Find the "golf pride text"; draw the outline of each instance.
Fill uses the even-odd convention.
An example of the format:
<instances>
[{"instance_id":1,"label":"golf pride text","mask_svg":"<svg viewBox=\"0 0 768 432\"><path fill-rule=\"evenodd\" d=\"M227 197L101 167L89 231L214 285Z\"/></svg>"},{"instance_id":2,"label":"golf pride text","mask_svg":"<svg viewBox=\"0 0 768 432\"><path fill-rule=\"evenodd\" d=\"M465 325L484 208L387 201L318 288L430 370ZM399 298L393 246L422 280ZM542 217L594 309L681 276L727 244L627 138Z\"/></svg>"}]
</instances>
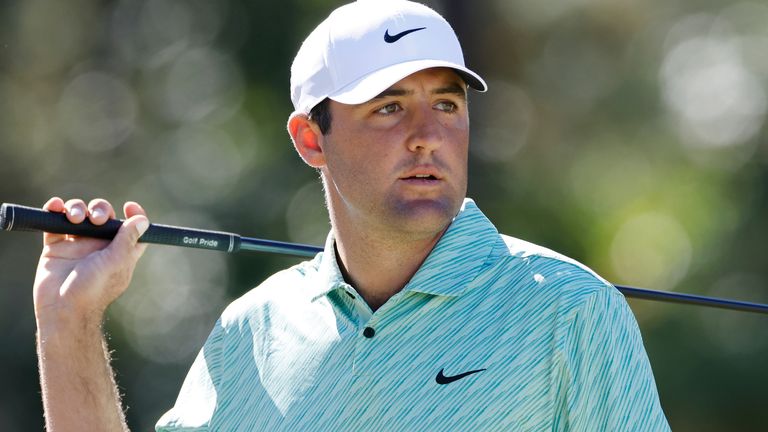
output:
<instances>
[{"instance_id":1,"label":"golf pride text","mask_svg":"<svg viewBox=\"0 0 768 432\"><path fill-rule=\"evenodd\" d=\"M207 240L203 238L193 237L189 237L185 236L183 239L183 243L189 245L196 245L204 247L208 247L213 248L218 247L218 240Z\"/></svg>"}]
</instances>

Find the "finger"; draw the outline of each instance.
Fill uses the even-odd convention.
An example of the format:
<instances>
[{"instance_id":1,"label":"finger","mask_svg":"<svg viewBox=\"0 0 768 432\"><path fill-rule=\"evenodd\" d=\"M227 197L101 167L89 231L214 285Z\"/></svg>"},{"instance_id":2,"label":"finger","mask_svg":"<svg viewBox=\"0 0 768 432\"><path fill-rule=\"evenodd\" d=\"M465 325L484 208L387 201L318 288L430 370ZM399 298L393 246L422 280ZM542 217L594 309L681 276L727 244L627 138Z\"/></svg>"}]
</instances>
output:
<instances>
[{"instance_id":1,"label":"finger","mask_svg":"<svg viewBox=\"0 0 768 432\"><path fill-rule=\"evenodd\" d=\"M129 201L124 204L123 209L124 214L127 219L135 215L142 215L146 216L146 212L141 205L133 201Z\"/></svg>"},{"instance_id":2,"label":"finger","mask_svg":"<svg viewBox=\"0 0 768 432\"><path fill-rule=\"evenodd\" d=\"M61 198L57 197L52 197L43 205L43 209L52 212L61 213L65 212L64 202ZM60 241L65 239L66 236L62 234L56 234L44 232L43 235L43 239L44 245L52 244Z\"/></svg>"},{"instance_id":3,"label":"finger","mask_svg":"<svg viewBox=\"0 0 768 432\"><path fill-rule=\"evenodd\" d=\"M115 218L115 213L111 204L107 201L103 199L94 199L89 202L88 207L88 216L90 221L95 225L101 225L111 218Z\"/></svg>"},{"instance_id":4,"label":"finger","mask_svg":"<svg viewBox=\"0 0 768 432\"><path fill-rule=\"evenodd\" d=\"M129 201L124 204L123 209L124 214L127 219L135 217L142 216L146 219L146 212L141 205L133 201ZM143 243L139 243L135 248L136 258L137 259L143 254L148 244ZM139 237L145 232L149 225L148 218L146 222L147 226L139 225L140 230ZM144 224L139 218L138 224Z\"/></svg>"},{"instance_id":5,"label":"finger","mask_svg":"<svg viewBox=\"0 0 768 432\"><path fill-rule=\"evenodd\" d=\"M79 199L71 199L66 202L64 206L65 208L67 217L70 222L78 224L84 221L87 215L87 209L85 204L83 200Z\"/></svg>"},{"instance_id":6,"label":"finger","mask_svg":"<svg viewBox=\"0 0 768 432\"><path fill-rule=\"evenodd\" d=\"M149 221L145 215L141 214L136 214L126 219L108 248L116 260L130 260L135 262L143 253L146 248L146 244L139 244L138 240L149 226Z\"/></svg>"},{"instance_id":7,"label":"finger","mask_svg":"<svg viewBox=\"0 0 768 432\"><path fill-rule=\"evenodd\" d=\"M64 212L65 208L64 207L64 202L61 198L57 197L52 197L43 205L43 209L47 211L54 212Z\"/></svg>"}]
</instances>

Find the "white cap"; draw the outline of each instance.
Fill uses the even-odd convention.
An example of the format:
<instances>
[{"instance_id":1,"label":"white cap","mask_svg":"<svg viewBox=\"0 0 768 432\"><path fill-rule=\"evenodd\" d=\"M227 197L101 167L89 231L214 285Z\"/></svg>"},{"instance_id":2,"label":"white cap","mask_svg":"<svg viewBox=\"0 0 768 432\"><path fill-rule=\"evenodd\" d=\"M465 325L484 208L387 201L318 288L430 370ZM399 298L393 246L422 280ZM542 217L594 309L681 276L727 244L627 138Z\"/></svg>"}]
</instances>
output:
<instances>
[{"instance_id":1,"label":"white cap","mask_svg":"<svg viewBox=\"0 0 768 432\"><path fill-rule=\"evenodd\" d=\"M488 88L479 75L465 67L461 46L453 30L446 20L436 12L425 5L404 0L359 0L338 8L309 35L300 48L291 67L291 97L296 112L307 113L317 104L326 98L347 104L358 104L368 101L408 75L424 69L435 67L452 67L470 87L483 92Z\"/></svg>"}]
</instances>

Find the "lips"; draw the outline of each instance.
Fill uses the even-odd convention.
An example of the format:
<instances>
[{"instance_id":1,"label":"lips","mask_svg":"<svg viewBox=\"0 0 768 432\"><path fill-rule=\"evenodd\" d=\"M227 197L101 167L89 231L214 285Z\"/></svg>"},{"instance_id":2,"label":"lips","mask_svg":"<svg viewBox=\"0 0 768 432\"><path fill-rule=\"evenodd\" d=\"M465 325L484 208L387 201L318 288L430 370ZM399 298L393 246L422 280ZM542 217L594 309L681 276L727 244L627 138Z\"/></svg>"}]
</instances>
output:
<instances>
[{"instance_id":1,"label":"lips","mask_svg":"<svg viewBox=\"0 0 768 432\"><path fill-rule=\"evenodd\" d=\"M428 180L437 180L436 176L424 174L419 174L414 176L408 177L406 179Z\"/></svg>"},{"instance_id":2,"label":"lips","mask_svg":"<svg viewBox=\"0 0 768 432\"><path fill-rule=\"evenodd\" d=\"M439 170L435 167L430 165L423 166L418 166L410 169L400 176L400 180L421 181L433 181L442 180L443 177Z\"/></svg>"}]
</instances>

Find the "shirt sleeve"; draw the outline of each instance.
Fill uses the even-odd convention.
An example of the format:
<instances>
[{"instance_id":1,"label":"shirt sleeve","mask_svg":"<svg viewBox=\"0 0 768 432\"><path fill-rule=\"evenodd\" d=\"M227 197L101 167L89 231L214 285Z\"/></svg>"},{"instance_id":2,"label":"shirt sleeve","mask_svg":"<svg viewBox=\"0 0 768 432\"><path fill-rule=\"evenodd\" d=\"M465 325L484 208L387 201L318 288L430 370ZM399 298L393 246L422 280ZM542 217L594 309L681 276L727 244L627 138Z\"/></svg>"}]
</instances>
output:
<instances>
[{"instance_id":1,"label":"shirt sleeve","mask_svg":"<svg viewBox=\"0 0 768 432\"><path fill-rule=\"evenodd\" d=\"M209 431L211 420L217 406L217 389L220 385L222 352L224 330L219 319L204 346L198 354L182 385L180 392L173 408L167 412L160 418L155 427L157 432L183 431Z\"/></svg>"},{"instance_id":2,"label":"shirt sleeve","mask_svg":"<svg viewBox=\"0 0 768 432\"><path fill-rule=\"evenodd\" d=\"M594 292L575 311L570 320L565 321L562 349L562 370L555 430L582 431L608 430L613 431L669 431L670 429L661 407L655 381L636 320L624 298L618 291L611 287Z\"/></svg>"}]
</instances>

